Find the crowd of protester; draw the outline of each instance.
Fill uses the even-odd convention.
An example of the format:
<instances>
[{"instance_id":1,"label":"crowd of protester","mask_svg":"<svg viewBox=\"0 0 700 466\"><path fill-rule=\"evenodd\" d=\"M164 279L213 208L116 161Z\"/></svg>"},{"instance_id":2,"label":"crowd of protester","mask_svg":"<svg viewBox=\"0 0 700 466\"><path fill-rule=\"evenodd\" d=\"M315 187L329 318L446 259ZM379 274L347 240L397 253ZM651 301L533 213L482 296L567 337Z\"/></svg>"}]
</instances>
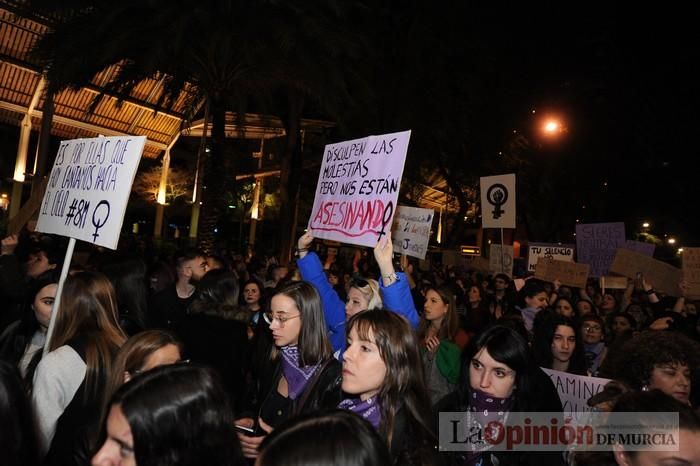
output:
<instances>
[{"instance_id":1,"label":"crowd of protester","mask_svg":"<svg viewBox=\"0 0 700 466\"><path fill-rule=\"evenodd\" d=\"M440 412L472 413L470 419L481 427L491 422L507 423L511 412L564 413L556 387L544 369L613 380L587 402L594 410L620 412L679 412L681 445L674 458L700 466L700 421L698 417L700 361L699 324L696 303L686 297L687 286L681 281L677 297L662 296L642 274L623 290L602 290L593 279L583 290L535 279L432 264L425 270L406 256L395 262L391 238L382 238L372 252L342 256L318 244L310 231L299 238L294 262L288 267L265 255L238 255L224 250L208 256L192 248L160 256L142 244L122 245L116 253L97 249L72 260L58 309L53 308L66 244L55 236L4 237L0 259L0 439L4 465L364 465L659 464L664 452L611 451L574 455L548 451L505 452L487 448L446 451L439 446ZM46 339L52 313L56 313L52 336Z\"/></svg>"}]
</instances>

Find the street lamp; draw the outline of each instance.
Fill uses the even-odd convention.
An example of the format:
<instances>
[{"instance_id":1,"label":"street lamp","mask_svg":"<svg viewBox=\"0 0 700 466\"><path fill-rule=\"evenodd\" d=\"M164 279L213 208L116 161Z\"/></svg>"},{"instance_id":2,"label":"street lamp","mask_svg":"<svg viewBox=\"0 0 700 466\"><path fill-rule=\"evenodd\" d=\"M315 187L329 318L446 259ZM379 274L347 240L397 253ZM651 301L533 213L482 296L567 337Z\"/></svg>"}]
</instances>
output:
<instances>
[{"instance_id":1,"label":"street lamp","mask_svg":"<svg viewBox=\"0 0 700 466\"><path fill-rule=\"evenodd\" d=\"M668 244L672 245L676 243L676 239L672 237L670 237L670 239L669 237L667 241L668 243Z\"/></svg>"},{"instance_id":2,"label":"street lamp","mask_svg":"<svg viewBox=\"0 0 700 466\"><path fill-rule=\"evenodd\" d=\"M644 222L643 224L642 222L642 227L644 228L648 228L650 227L650 223L648 222Z\"/></svg>"},{"instance_id":3,"label":"street lamp","mask_svg":"<svg viewBox=\"0 0 700 466\"><path fill-rule=\"evenodd\" d=\"M563 123L560 118L554 117L549 117L544 119L542 123L541 130L544 135L548 137L555 137L565 131Z\"/></svg>"}]
</instances>

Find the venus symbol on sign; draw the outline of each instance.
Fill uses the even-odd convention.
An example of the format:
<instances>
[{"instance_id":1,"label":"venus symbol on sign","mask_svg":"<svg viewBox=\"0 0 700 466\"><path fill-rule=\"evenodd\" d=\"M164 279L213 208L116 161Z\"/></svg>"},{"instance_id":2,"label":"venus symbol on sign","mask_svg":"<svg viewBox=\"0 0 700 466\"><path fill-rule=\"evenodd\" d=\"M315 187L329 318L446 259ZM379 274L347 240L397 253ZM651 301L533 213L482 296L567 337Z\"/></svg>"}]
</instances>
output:
<instances>
[{"instance_id":1,"label":"venus symbol on sign","mask_svg":"<svg viewBox=\"0 0 700 466\"><path fill-rule=\"evenodd\" d=\"M490 204L494 206L494 210L492 211L493 219L499 219L505 211L501 208L506 202L508 198L508 189L502 184L498 183L489 187L487 191L487 200Z\"/></svg>"},{"instance_id":2,"label":"venus symbol on sign","mask_svg":"<svg viewBox=\"0 0 700 466\"><path fill-rule=\"evenodd\" d=\"M98 203L93 212L92 217L92 223L95 228L95 232L92 234L93 238L93 243L99 236L98 230L103 227L106 223L110 213L110 206L108 201L103 200ZM98 216L98 210L100 211Z\"/></svg>"}]
</instances>

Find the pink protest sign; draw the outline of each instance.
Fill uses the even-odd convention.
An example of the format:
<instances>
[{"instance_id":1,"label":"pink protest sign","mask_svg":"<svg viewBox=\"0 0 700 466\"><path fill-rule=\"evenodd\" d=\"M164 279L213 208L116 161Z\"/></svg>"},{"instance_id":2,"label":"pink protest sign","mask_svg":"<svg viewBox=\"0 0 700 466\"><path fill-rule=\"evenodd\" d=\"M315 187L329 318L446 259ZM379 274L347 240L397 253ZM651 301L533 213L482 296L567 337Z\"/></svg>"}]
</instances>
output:
<instances>
[{"instance_id":1,"label":"pink protest sign","mask_svg":"<svg viewBox=\"0 0 700 466\"><path fill-rule=\"evenodd\" d=\"M365 246L373 247L381 236L390 234L411 131L406 131L329 144L325 148L317 185L315 198L308 226L316 237Z\"/></svg>"}]
</instances>

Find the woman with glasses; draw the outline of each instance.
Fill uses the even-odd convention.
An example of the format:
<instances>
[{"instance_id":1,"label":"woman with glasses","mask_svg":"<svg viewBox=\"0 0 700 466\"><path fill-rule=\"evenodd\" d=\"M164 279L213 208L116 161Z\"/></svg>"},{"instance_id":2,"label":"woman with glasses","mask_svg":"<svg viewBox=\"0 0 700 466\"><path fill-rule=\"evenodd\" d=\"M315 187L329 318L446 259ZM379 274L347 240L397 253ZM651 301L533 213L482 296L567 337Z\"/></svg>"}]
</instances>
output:
<instances>
[{"instance_id":1,"label":"woman with glasses","mask_svg":"<svg viewBox=\"0 0 700 466\"><path fill-rule=\"evenodd\" d=\"M328 281L319 257L309 249L314 239L313 233L310 229L298 239L297 262L302 278L312 284L319 292L323 306L329 336L334 352L341 354L345 347L345 332L346 320L361 311L385 308L401 314L416 328L419 320L408 281L403 273L395 271L392 260L393 254L393 246L390 238L382 238L374 248L374 256L380 269L381 279L379 283L371 279L355 279L351 281L347 296L347 301L344 303Z\"/></svg>"},{"instance_id":2,"label":"woman with glasses","mask_svg":"<svg viewBox=\"0 0 700 466\"><path fill-rule=\"evenodd\" d=\"M342 390L350 397L343 400L338 407L354 412L369 421L380 434L390 448L394 464L412 464L429 465L436 464L435 437L430 425L430 403L425 386L418 342L408 322L396 313L386 310L372 310L355 314L348 322L347 346L343 361Z\"/></svg>"},{"instance_id":3,"label":"woman with glasses","mask_svg":"<svg viewBox=\"0 0 700 466\"><path fill-rule=\"evenodd\" d=\"M594 314L590 314L583 317L581 324L581 329L585 356L589 373L594 376L598 375L598 371L607 354L607 348L605 344L605 327L603 319Z\"/></svg>"},{"instance_id":4,"label":"woman with glasses","mask_svg":"<svg viewBox=\"0 0 700 466\"><path fill-rule=\"evenodd\" d=\"M556 389L548 376L536 365L525 338L516 331L501 325L494 325L478 337L465 373L464 381L457 390L443 399L434 410L438 412L467 412L471 414L464 419L471 424L467 428L482 430L491 423L507 424L510 412L539 412L560 413L562 408ZM452 460L448 464L488 465L505 464L536 465L563 465L561 452L490 452L484 445L465 443L466 451L442 454Z\"/></svg>"},{"instance_id":5,"label":"woman with glasses","mask_svg":"<svg viewBox=\"0 0 700 466\"><path fill-rule=\"evenodd\" d=\"M270 311L264 317L269 323L274 345L270 360L257 381L256 396L251 416L237 420L236 424L252 430L252 433L238 433L245 457L257 458L258 449L265 435L288 419L300 414L337 406L341 399L340 379L342 366L333 356L327 333L320 297L312 285L305 282L298 282L283 287L272 297Z\"/></svg>"}]
</instances>

